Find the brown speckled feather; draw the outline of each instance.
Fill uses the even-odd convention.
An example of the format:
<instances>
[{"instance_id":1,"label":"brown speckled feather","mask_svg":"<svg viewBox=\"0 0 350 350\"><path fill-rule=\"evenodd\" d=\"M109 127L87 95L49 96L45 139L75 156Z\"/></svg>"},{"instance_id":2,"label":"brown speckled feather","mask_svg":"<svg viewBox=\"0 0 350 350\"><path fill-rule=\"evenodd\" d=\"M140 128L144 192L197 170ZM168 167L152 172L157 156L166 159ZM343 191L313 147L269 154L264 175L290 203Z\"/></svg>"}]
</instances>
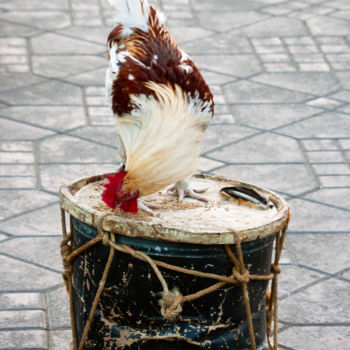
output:
<instances>
[{"instance_id":1,"label":"brown speckled feather","mask_svg":"<svg viewBox=\"0 0 350 350\"><path fill-rule=\"evenodd\" d=\"M182 51L171 37L164 25L160 24L155 7L149 6L148 32L133 27L132 35L124 35L122 24L117 25L108 36L108 56L110 61L111 77L110 99L113 112L119 116L130 112L137 107L131 104L130 95L152 95L156 97L155 92L147 87L145 83L152 82L166 85L174 88L177 84L193 102L202 110L213 114L214 108L213 97L199 70L188 56Z\"/></svg>"}]
</instances>

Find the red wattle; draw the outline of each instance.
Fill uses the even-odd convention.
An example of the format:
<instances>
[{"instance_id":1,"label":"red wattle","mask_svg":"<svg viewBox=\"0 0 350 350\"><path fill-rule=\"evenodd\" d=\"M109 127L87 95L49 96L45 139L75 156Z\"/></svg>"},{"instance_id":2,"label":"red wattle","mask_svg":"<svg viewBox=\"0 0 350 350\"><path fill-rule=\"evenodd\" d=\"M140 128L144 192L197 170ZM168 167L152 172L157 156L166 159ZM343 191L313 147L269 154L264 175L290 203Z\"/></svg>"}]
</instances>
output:
<instances>
[{"instance_id":1,"label":"red wattle","mask_svg":"<svg viewBox=\"0 0 350 350\"><path fill-rule=\"evenodd\" d=\"M138 211L137 198L132 198L134 199L127 200L122 203L120 207L124 212L135 213L139 212Z\"/></svg>"},{"instance_id":2,"label":"red wattle","mask_svg":"<svg viewBox=\"0 0 350 350\"><path fill-rule=\"evenodd\" d=\"M102 194L102 199L109 207L113 209L118 203L118 199L117 195L120 191L122 186L123 180L126 175L126 171L122 170L115 174L109 174L105 176L105 177L110 181L104 184L105 189Z\"/></svg>"}]
</instances>

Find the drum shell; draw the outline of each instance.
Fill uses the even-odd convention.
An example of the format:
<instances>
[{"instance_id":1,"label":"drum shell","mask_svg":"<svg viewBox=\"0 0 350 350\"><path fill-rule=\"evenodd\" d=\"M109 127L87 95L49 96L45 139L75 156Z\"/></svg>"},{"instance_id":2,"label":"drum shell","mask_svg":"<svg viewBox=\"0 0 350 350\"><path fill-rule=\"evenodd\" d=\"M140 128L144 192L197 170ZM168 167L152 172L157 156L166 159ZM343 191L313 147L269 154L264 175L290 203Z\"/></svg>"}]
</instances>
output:
<instances>
[{"instance_id":1,"label":"drum shell","mask_svg":"<svg viewBox=\"0 0 350 350\"><path fill-rule=\"evenodd\" d=\"M158 302L161 297L162 286L149 264L122 253L116 251L109 273L107 282L100 299L84 349L133 349L152 350L177 349L181 350L202 348L210 350L223 349L250 349L250 340L246 320L242 289L240 284L231 285L227 284L219 289L193 301L184 303L180 316L173 322L165 321L161 314ZM233 262L228 258L223 245L204 245L169 242L152 239L115 235L116 242L128 245L147 254L152 258L174 265L205 272L228 276L232 274ZM76 259L73 265L73 276L75 315L79 342L109 254L110 248L98 243ZM267 275L271 273L271 262L274 234L254 241L242 243L244 262L250 274ZM248 285L255 335L257 346L263 350L266 336L265 313L265 298L267 281L257 281L251 280ZM213 285L216 281L160 268L170 290L176 287L184 295L191 294ZM89 241L97 235L97 229L73 218L73 249L76 249ZM179 338L184 337L203 345L199 347ZM171 341L156 339L164 336L170 336ZM128 336L124 343L121 341L126 331ZM230 247L235 254L235 245Z\"/></svg>"}]
</instances>

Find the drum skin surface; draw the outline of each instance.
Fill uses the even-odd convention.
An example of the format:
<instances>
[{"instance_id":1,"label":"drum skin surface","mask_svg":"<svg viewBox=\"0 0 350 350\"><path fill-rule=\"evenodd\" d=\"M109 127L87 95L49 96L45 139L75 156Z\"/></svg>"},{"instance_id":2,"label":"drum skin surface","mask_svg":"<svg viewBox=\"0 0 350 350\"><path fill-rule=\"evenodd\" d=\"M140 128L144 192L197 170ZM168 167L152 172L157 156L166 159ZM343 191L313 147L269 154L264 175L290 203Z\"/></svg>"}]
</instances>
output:
<instances>
[{"instance_id":1,"label":"drum skin surface","mask_svg":"<svg viewBox=\"0 0 350 350\"><path fill-rule=\"evenodd\" d=\"M159 299L161 298L162 286L150 265L127 254L116 250L105 287L101 295L85 344L84 349L129 350L180 350L201 349L214 350L251 349L251 344L243 299L241 284L227 284L216 290L195 300L183 303L180 315L173 321L165 320L160 312ZM226 276L232 275L233 264L225 251L224 244L230 244L231 249L236 255L236 250L233 237L229 232L213 232L215 225L211 222L207 233L204 225L197 232L189 225L181 232L181 223L158 228L160 224L120 217L109 219L103 229L117 233L115 237L116 243L127 245L138 251L145 253L153 259L189 269ZM269 275L271 271L271 263L274 239L277 232L282 228L288 207L282 199L272 192L258 188L265 194L269 194L275 206L272 212L266 214L261 220L266 221L256 227L243 218L242 223L236 221L237 225L241 225L240 235L244 262L250 274L259 275ZM111 249L100 242L76 258L73 265L73 294L77 334L79 343ZM90 181L78 182L60 191L60 205L73 216L73 250L82 246L98 235L96 227L98 212L96 202L90 211L80 203L82 197L75 197L80 190L76 184L82 188L102 179L94 176ZM267 349L265 299L268 280L251 280L248 284L249 297L257 349ZM170 289L176 288L184 295L193 294L216 283L218 281L159 268ZM204 177L214 182L230 180ZM203 244L198 243L201 235L203 239ZM226 220L217 226L222 228ZM233 202L227 205L238 205ZM115 230L116 226L123 229Z\"/></svg>"}]
</instances>

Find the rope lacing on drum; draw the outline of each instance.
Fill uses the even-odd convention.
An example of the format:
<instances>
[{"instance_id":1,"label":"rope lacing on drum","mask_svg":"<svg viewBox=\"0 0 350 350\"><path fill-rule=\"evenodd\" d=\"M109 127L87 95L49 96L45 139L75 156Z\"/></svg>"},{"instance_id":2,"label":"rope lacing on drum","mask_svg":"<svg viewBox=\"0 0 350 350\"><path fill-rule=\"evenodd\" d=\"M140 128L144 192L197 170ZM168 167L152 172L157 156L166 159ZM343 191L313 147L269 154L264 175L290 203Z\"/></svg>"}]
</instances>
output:
<instances>
[{"instance_id":1,"label":"rope lacing on drum","mask_svg":"<svg viewBox=\"0 0 350 350\"><path fill-rule=\"evenodd\" d=\"M72 238L71 233L67 233L66 229L65 212L61 208L63 239L61 245L61 251L64 268L63 276L70 299L71 319L73 338L73 350L82 350L92 322L93 316L106 283L108 275L114 256L114 250L129 254L133 257L148 263L152 268L159 280L163 289L162 296L159 302L161 308L160 312L164 318L170 321L174 321L180 314L182 310L182 303L197 299L222 287L228 283L234 284L241 283L244 299L245 308L251 341L252 350L256 350L256 347L247 285L250 280L272 280L271 295L271 301L267 308L267 332L269 349L277 350L277 323L278 319L277 314L278 309L277 304L277 277L280 272L279 261L285 236L289 221L289 214L282 230L276 234L276 249L275 260L271 267L272 274L266 275L251 275L244 264L240 238L237 232L232 231L237 253L237 258L233 253L229 245L225 245L226 252L234 264L231 276L224 276L188 269L158 261L153 259L145 253L138 251L127 245L121 244L117 244L115 240L115 233L111 232L107 232L103 230L104 221L113 214L107 213L100 216L97 222L98 235L88 242L74 251L71 250ZM106 246L110 246L109 256L84 329L79 346L77 342L77 335L74 312L72 281L72 265L74 260L80 255L99 242ZM217 280L218 282L208 287L190 295L183 296L180 291L176 288L170 291L164 278L158 267L158 266L163 268L204 278ZM271 338L272 319L274 324L274 340L272 345ZM70 217L71 231L72 233L72 217Z\"/></svg>"}]
</instances>

